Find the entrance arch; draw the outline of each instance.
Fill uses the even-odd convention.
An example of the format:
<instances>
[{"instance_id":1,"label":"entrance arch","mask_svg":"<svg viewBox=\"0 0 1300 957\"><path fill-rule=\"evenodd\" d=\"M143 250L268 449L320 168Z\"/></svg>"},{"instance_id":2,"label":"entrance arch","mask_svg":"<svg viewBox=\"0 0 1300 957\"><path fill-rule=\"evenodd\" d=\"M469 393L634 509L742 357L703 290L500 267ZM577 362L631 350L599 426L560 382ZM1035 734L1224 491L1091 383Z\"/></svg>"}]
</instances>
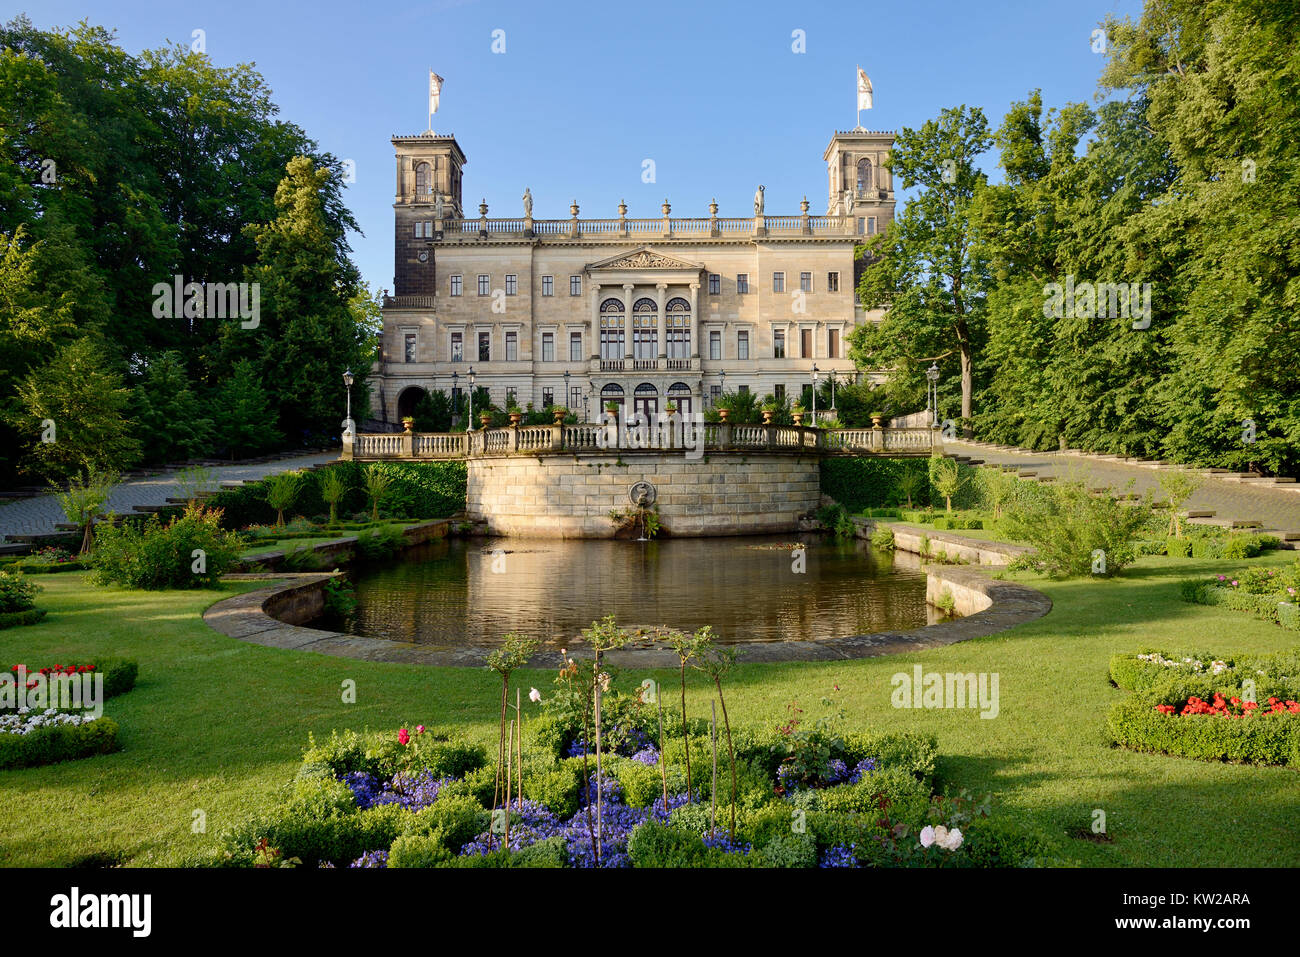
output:
<instances>
[{"instance_id":1,"label":"entrance arch","mask_svg":"<svg viewBox=\"0 0 1300 957\"><path fill-rule=\"evenodd\" d=\"M397 399L397 417L399 422L403 417L413 415L416 406L426 393L423 388L416 386L410 386L400 392Z\"/></svg>"},{"instance_id":2,"label":"entrance arch","mask_svg":"<svg viewBox=\"0 0 1300 957\"><path fill-rule=\"evenodd\" d=\"M689 386L681 382L676 382L669 387L667 394L668 400L676 403L679 414L684 415L691 413L693 395Z\"/></svg>"},{"instance_id":3,"label":"entrance arch","mask_svg":"<svg viewBox=\"0 0 1300 957\"><path fill-rule=\"evenodd\" d=\"M616 383L608 383L601 390L600 399L601 404L599 412L603 413L607 404L612 402L617 404L621 408L625 406L625 396L623 388Z\"/></svg>"}]
</instances>

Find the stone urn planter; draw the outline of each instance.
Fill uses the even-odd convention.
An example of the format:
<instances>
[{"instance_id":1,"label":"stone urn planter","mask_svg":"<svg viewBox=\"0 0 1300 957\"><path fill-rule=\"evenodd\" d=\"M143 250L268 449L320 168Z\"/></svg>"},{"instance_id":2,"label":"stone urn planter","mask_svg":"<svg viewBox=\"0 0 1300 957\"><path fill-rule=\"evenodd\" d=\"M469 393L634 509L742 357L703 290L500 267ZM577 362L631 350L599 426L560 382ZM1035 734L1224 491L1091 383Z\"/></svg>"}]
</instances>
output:
<instances>
[{"instance_id":1,"label":"stone urn planter","mask_svg":"<svg viewBox=\"0 0 1300 957\"><path fill-rule=\"evenodd\" d=\"M402 424L405 433L412 433L414 422L414 417L402 417Z\"/></svg>"},{"instance_id":2,"label":"stone urn planter","mask_svg":"<svg viewBox=\"0 0 1300 957\"><path fill-rule=\"evenodd\" d=\"M523 412L508 412L511 427L516 427L521 423L523 416Z\"/></svg>"},{"instance_id":3,"label":"stone urn planter","mask_svg":"<svg viewBox=\"0 0 1300 957\"><path fill-rule=\"evenodd\" d=\"M763 425L771 425L775 413L771 410L764 409L761 412L763 419Z\"/></svg>"},{"instance_id":4,"label":"stone urn planter","mask_svg":"<svg viewBox=\"0 0 1300 957\"><path fill-rule=\"evenodd\" d=\"M728 421L729 417L729 409L723 408L718 410L720 421L724 423Z\"/></svg>"},{"instance_id":5,"label":"stone urn planter","mask_svg":"<svg viewBox=\"0 0 1300 957\"><path fill-rule=\"evenodd\" d=\"M555 425L561 425L568 412L567 408L553 407L552 412Z\"/></svg>"},{"instance_id":6,"label":"stone urn planter","mask_svg":"<svg viewBox=\"0 0 1300 957\"><path fill-rule=\"evenodd\" d=\"M793 421L795 426L802 426L803 422L804 414L803 412L792 412Z\"/></svg>"},{"instance_id":7,"label":"stone urn planter","mask_svg":"<svg viewBox=\"0 0 1300 957\"><path fill-rule=\"evenodd\" d=\"M492 416L490 413L483 413L478 416L482 427L485 429L491 424Z\"/></svg>"},{"instance_id":8,"label":"stone urn planter","mask_svg":"<svg viewBox=\"0 0 1300 957\"><path fill-rule=\"evenodd\" d=\"M884 417L884 413L870 413L870 416L873 428L881 428Z\"/></svg>"}]
</instances>

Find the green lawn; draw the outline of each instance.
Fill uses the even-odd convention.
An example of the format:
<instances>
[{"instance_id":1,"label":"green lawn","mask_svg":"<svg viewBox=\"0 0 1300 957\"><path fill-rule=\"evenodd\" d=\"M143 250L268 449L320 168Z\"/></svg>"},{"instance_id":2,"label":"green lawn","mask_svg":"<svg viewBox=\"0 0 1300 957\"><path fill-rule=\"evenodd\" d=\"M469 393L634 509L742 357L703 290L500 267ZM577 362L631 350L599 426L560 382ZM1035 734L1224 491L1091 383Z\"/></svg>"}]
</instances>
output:
<instances>
[{"instance_id":1,"label":"green lawn","mask_svg":"<svg viewBox=\"0 0 1300 957\"><path fill-rule=\"evenodd\" d=\"M843 698L852 727L883 726L930 731L940 739L942 784L993 792L1004 806L1059 834L1087 825L1094 808L1104 809L1113 844L1061 838L1071 856L1090 866L1247 866L1296 864L1294 822L1300 815L1300 781L1295 770L1209 763L1108 749L1100 739L1106 711L1122 694L1105 679L1108 656L1145 645L1238 652L1277 650L1297 644L1297 634L1225 609L1187 605L1177 599L1177 579L1246 564L1162 558L1145 558L1119 580L1040 583L1056 604L1050 616L1003 634L917 654L851 662L741 666L727 688L732 722L776 723L794 698L813 720L826 694ZM106 653L129 655L141 663L137 689L107 704L107 713L121 723L123 752L71 763L0 773L0 865L66 865L85 860L149 865L176 862L233 821L269 804L276 789L292 776L308 733L325 734L332 728L395 728L402 722L455 723L486 742L495 725L499 686L486 670L442 669L360 662L264 648L219 635L205 626L198 615L213 600L260 583L232 584L223 592L138 592L90 586L81 572L42 578L45 623L0 632L0 665L68 663ZM890 676L919 662L928 671L998 672L1002 713L992 721L970 711L913 711L892 709ZM708 714L707 689L698 679L692 683L693 715ZM525 673L522 687L550 691L550 673ZM356 679L357 704L341 703L341 682ZM207 812L207 835L190 833L195 810ZM1248 564L1282 564L1294 559L1290 553L1271 553Z\"/></svg>"}]
</instances>

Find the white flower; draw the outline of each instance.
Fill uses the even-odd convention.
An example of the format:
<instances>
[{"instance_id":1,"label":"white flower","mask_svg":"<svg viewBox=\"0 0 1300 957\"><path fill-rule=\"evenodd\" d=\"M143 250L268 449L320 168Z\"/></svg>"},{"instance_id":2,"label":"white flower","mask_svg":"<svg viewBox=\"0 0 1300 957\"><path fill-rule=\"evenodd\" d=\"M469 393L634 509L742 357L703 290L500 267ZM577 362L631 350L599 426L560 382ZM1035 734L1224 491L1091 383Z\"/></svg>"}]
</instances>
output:
<instances>
[{"instance_id":1,"label":"white flower","mask_svg":"<svg viewBox=\"0 0 1300 957\"><path fill-rule=\"evenodd\" d=\"M539 691L534 687L530 689L529 700L534 703L540 702L542 697Z\"/></svg>"},{"instance_id":2,"label":"white flower","mask_svg":"<svg viewBox=\"0 0 1300 957\"><path fill-rule=\"evenodd\" d=\"M940 825L936 827L927 826L920 832L920 845L927 848L936 845L948 851L953 851L960 847L963 842L963 836L959 828L950 830L944 826Z\"/></svg>"}]
</instances>

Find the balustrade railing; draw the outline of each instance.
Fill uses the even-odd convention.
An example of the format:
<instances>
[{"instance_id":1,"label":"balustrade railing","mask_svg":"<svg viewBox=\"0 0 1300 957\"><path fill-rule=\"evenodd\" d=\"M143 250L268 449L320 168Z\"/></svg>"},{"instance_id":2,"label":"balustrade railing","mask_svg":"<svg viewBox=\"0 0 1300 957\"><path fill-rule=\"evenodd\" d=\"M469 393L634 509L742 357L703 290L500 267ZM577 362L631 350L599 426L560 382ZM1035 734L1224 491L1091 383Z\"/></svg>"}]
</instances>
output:
<instances>
[{"instance_id":1,"label":"balustrade railing","mask_svg":"<svg viewBox=\"0 0 1300 957\"><path fill-rule=\"evenodd\" d=\"M867 454L928 455L940 447L937 431L927 428L871 428L827 430L814 427L767 424L703 422L675 415L647 423L638 419L618 421L618 438L605 423L515 426L456 433L369 433L344 436L343 458L357 460L450 459L490 455L590 452L594 451L681 448L712 450L806 450L827 454ZM640 422L649 428L637 441L629 441L627 430Z\"/></svg>"},{"instance_id":2,"label":"balustrade railing","mask_svg":"<svg viewBox=\"0 0 1300 957\"><path fill-rule=\"evenodd\" d=\"M666 221L667 231L676 237L707 236L714 234L752 234L759 225L770 234L801 234L806 228L816 235L852 235L855 227L852 217L832 216L784 216L712 218L684 217L621 219L562 219L528 220L517 218L479 218L445 219L441 221L443 241L477 237L484 232L493 236L524 236L530 223L533 236L568 237L575 231L582 236L639 237L664 235Z\"/></svg>"}]
</instances>

